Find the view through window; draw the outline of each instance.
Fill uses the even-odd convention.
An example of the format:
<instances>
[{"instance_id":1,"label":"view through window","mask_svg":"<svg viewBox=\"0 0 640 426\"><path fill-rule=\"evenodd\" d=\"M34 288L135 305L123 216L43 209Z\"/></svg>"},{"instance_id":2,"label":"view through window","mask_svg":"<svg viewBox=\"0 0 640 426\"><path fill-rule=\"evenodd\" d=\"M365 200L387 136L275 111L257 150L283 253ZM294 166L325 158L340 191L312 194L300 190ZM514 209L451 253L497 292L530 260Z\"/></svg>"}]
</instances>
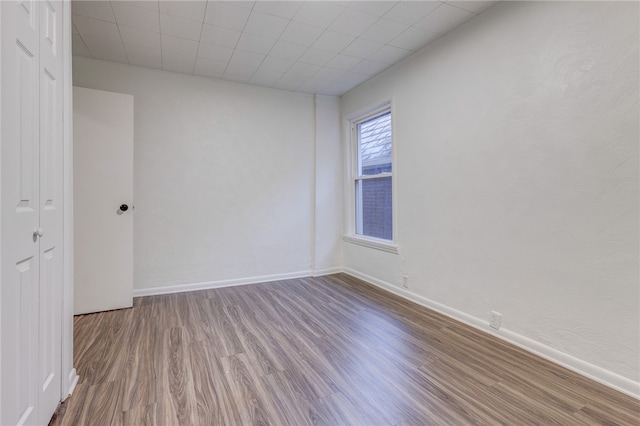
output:
<instances>
[{"instance_id":1,"label":"view through window","mask_svg":"<svg viewBox=\"0 0 640 426\"><path fill-rule=\"evenodd\" d=\"M389 240L393 240L392 202L392 142L391 111L387 111L365 119L356 124L357 148L357 168L355 180L355 190L356 234L371 237Z\"/></svg>"}]
</instances>

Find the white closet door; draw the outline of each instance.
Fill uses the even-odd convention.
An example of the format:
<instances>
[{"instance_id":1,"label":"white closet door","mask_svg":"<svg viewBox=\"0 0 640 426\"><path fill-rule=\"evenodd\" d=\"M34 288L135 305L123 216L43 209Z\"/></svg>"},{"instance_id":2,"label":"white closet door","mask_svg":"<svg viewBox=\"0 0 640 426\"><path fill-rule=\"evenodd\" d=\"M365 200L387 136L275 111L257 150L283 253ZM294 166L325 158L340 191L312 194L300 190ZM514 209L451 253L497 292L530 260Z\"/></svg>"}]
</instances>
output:
<instances>
[{"instance_id":1,"label":"white closet door","mask_svg":"<svg viewBox=\"0 0 640 426\"><path fill-rule=\"evenodd\" d=\"M80 314L131 307L133 303L133 221L134 217L133 200L133 96L85 88L74 87L74 250L74 314ZM127 206L125 211L120 209L121 204Z\"/></svg>"},{"instance_id":2,"label":"white closet door","mask_svg":"<svg viewBox=\"0 0 640 426\"><path fill-rule=\"evenodd\" d=\"M58 1L45 1L37 3L41 5L40 14L40 136L40 228L44 231L39 243L40 273L39 287L40 295L38 390L40 392L39 407L41 424L47 423L60 401L61 377L61 316L63 284L63 250L62 246L63 214L63 127L62 113L63 109L62 46L62 3Z\"/></svg>"},{"instance_id":3,"label":"white closet door","mask_svg":"<svg viewBox=\"0 0 640 426\"><path fill-rule=\"evenodd\" d=\"M1 17L2 43L1 74L2 150L1 154L2 168L2 247L1 314L2 338L1 369L2 425L38 423L38 337L39 315L39 216L40 204L39 185L39 39L40 5L34 1L3 2Z\"/></svg>"},{"instance_id":4,"label":"white closet door","mask_svg":"<svg viewBox=\"0 0 640 426\"><path fill-rule=\"evenodd\" d=\"M1 123L2 212L0 301L1 305L0 424L47 424L60 400L61 341L62 247L62 72L61 43L62 19L61 2L15 1L1 4Z\"/></svg>"}]
</instances>

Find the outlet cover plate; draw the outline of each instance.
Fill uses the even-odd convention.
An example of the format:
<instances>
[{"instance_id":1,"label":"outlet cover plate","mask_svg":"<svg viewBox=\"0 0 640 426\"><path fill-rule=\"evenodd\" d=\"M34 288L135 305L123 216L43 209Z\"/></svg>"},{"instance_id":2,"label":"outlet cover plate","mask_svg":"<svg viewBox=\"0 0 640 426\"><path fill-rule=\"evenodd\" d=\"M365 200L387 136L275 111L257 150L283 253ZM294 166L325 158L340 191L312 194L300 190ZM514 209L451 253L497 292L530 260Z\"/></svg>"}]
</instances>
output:
<instances>
[{"instance_id":1,"label":"outlet cover plate","mask_svg":"<svg viewBox=\"0 0 640 426\"><path fill-rule=\"evenodd\" d=\"M502 319L502 315L496 311L492 311L491 313L490 320L490 327L499 330L501 326Z\"/></svg>"}]
</instances>

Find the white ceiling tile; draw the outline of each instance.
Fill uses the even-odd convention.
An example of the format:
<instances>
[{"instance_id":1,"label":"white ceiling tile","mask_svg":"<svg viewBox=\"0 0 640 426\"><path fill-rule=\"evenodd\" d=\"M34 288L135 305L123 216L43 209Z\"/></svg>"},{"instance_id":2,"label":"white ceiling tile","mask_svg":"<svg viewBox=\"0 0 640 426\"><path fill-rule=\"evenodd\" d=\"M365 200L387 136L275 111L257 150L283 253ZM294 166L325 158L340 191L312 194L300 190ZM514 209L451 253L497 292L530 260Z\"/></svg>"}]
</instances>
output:
<instances>
[{"instance_id":1,"label":"white ceiling tile","mask_svg":"<svg viewBox=\"0 0 640 426\"><path fill-rule=\"evenodd\" d=\"M346 71L341 77L340 81L354 85L358 85L362 83L371 78L371 76L366 74L359 73L352 71Z\"/></svg>"},{"instance_id":2,"label":"white ceiling tile","mask_svg":"<svg viewBox=\"0 0 640 426\"><path fill-rule=\"evenodd\" d=\"M205 59L226 62L230 60L233 53L233 49L222 46L215 45L201 42L198 49L197 56Z\"/></svg>"},{"instance_id":3,"label":"white ceiling tile","mask_svg":"<svg viewBox=\"0 0 640 426\"><path fill-rule=\"evenodd\" d=\"M283 18L256 11L252 11L244 28L243 32L253 35L274 38L278 38L287 26L289 22L288 20Z\"/></svg>"},{"instance_id":4,"label":"white ceiling tile","mask_svg":"<svg viewBox=\"0 0 640 426\"><path fill-rule=\"evenodd\" d=\"M164 0L159 2L160 8L160 13L162 13L180 17L196 21L203 22L205 10L207 3L206 1L168 1Z\"/></svg>"},{"instance_id":5,"label":"white ceiling tile","mask_svg":"<svg viewBox=\"0 0 640 426\"><path fill-rule=\"evenodd\" d=\"M256 36L245 33L243 33L238 42L236 48L237 49L249 52L257 53L266 55L268 53L275 43L276 39L269 38Z\"/></svg>"},{"instance_id":6,"label":"white ceiling tile","mask_svg":"<svg viewBox=\"0 0 640 426\"><path fill-rule=\"evenodd\" d=\"M230 66L244 66L254 68L258 68L261 63L264 59L265 55L255 53L251 52L246 52L238 50L235 50L229 62Z\"/></svg>"},{"instance_id":7,"label":"white ceiling tile","mask_svg":"<svg viewBox=\"0 0 640 426\"><path fill-rule=\"evenodd\" d=\"M91 52L92 54L96 51L110 52L117 55L125 55L124 47L121 41L110 40L102 38L86 37L81 37L87 47Z\"/></svg>"},{"instance_id":8,"label":"white ceiling tile","mask_svg":"<svg viewBox=\"0 0 640 426\"><path fill-rule=\"evenodd\" d=\"M116 41L120 41L120 35L116 24L95 19L79 16L73 16L73 21L83 39L88 37Z\"/></svg>"},{"instance_id":9,"label":"white ceiling tile","mask_svg":"<svg viewBox=\"0 0 640 426\"><path fill-rule=\"evenodd\" d=\"M311 78L296 88L296 91L313 94L318 92L331 83L332 82L315 78Z\"/></svg>"},{"instance_id":10,"label":"white ceiling tile","mask_svg":"<svg viewBox=\"0 0 640 426\"><path fill-rule=\"evenodd\" d=\"M293 21L291 21L280 37L280 40L298 44L309 47L314 43L323 31L321 28L315 27L305 24Z\"/></svg>"},{"instance_id":11,"label":"white ceiling tile","mask_svg":"<svg viewBox=\"0 0 640 426\"><path fill-rule=\"evenodd\" d=\"M277 71L265 68L261 66L254 74L251 78L250 83L270 87L277 83L277 81L282 77L282 72Z\"/></svg>"},{"instance_id":12,"label":"white ceiling tile","mask_svg":"<svg viewBox=\"0 0 640 426\"><path fill-rule=\"evenodd\" d=\"M496 3L498 1L491 1L475 0L473 1L447 1L447 4L449 4L469 12L474 13L479 13L485 10Z\"/></svg>"},{"instance_id":13,"label":"white ceiling tile","mask_svg":"<svg viewBox=\"0 0 640 426\"><path fill-rule=\"evenodd\" d=\"M348 91L349 88L344 89L343 85L337 82L332 82L329 86L325 87L322 91L322 94L328 96L340 96Z\"/></svg>"},{"instance_id":14,"label":"white ceiling tile","mask_svg":"<svg viewBox=\"0 0 640 426\"><path fill-rule=\"evenodd\" d=\"M395 38L410 26L403 24L383 19L380 19L361 35L361 38L385 44Z\"/></svg>"},{"instance_id":15,"label":"white ceiling tile","mask_svg":"<svg viewBox=\"0 0 640 426\"><path fill-rule=\"evenodd\" d=\"M171 55L182 55L186 57L195 57L198 50L198 42L191 40L184 39L163 34L161 34L161 38L163 57L165 56L165 52Z\"/></svg>"},{"instance_id":16,"label":"white ceiling tile","mask_svg":"<svg viewBox=\"0 0 640 426\"><path fill-rule=\"evenodd\" d=\"M385 45L380 49L372 55L371 55L369 59L374 61L383 62L389 64L393 64L398 62L410 56L414 52L389 45Z\"/></svg>"},{"instance_id":17,"label":"white ceiling tile","mask_svg":"<svg viewBox=\"0 0 640 426\"><path fill-rule=\"evenodd\" d=\"M92 38L88 37L82 39L94 58L100 55L99 59L108 60L103 58L110 56L115 58L124 58L126 63L126 53L122 42L109 40L98 38ZM118 59L117 63L123 60Z\"/></svg>"},{"instance_id":18,"label":"white ceiling tile","mask_svg":"<svg viewBox=\"0 0 640 426\"><path fill-rule=\"evenodd\" d=\"M258 1L252 9L255 10L266 13L270 15L278 16L283 18L290 19L296 14L302 4L300 1Z\"/></svg>"},{"instance_id":19,"label":"white ceiling tile","mask_svg":"<svg viewBox=\"0 0 640 426\"><path fill-rule=\"evenodd\" d=\"M79 35L73 33L72 38L72 53L73 55L84 56L89 56L90 58L90 52L89 50L84 43Z\"/></svg>"},{"instance_id":20,"label":"white ceiling tile","mask_svg":"<svg viewBox=\"0 0 640 426\"><path fill-rule=\"evenodd\" d=\"M297 87L298 87L305 81L294 80L284 79L280 79L275 85L274 87L280 90L295 91Z\"/></svg>"},{"instance_id":21,"label":"white ceiling tile","mask_svg":"<svg viewBox=\"0 0 640 426\"><path fill-rule=\"evenodd\" d=\"M254 74L250 80L246 83L253 85L271 88L273 88L276 83L279 80L270 76L263 76Z\"/></svg>"},{"instance_id":22,"label":"white ceiling tile","mask_svg":"<svg viewBox=\"0 0 640 426\"><path fill-rule=\"evenodd\" d=\"M251 10L235 4L242 2L210 1L207 5L205 16L205 22L209 24L237 30L241 31L244 27L251 12Z\"/></svg>"},{"instance_id":23,"label":"white ceiling tile","mask_svg":"<svg viewBox=\"0 0 640 426\"><path fill-rule=\"evenodd\" d=\"M194 73L196 75L214 78L220 78L222 77L227 66L229 62L221 61L209 60L201 57L197 57L196 61Z\"/></svg>"},{"instance_id":24,"label":"white ceiling tile","mask_svg":"<svg viewBox=\"0 0 640 426\"><path fill-rule=\"evenodd\" d=\"M122 25L119 28L122 40L125 44L137 45L151 49L156 49L160 52L161 44L160 33L148 31Z\"/></svg>"},{"instance_id":25,"label":"white ceiling tile","mask_svg":"<svg viewBox=\"0 0 640 426\"><path fill-rule=\"evenodd\" d=\"M214 44L230 48L234 48L236 45L242 33L238 31L222 27L215 26L207 24L203 24L203 27L200 41L205 43Z\"/></svg>"},{"instance_id":26,"label":"white ceiling tile","mask_svg":"<svg viewBox=\"0 0 640 426\"><path fill-rule=\"evenodd\" d=\"M339 54L331 61L325 66L341 70L349 70L362 61L362 59L345 55Z\"/></svg>"},{"instance_id":27,"label":"white ceiling tile","mask_svg":"<svg viewBox=\"0 0 640 426\"><path fill-rule=\"evenodd\" d=\"M114 1L112 4L117 23L150 31L160 32L159 21L159 13L152 10L130 5L129 3Z\"/></svg>"},{"instance_id":28,"label":"white ceiling tile","mask_svg":"<svg viewBox=\"0 0 640 426\"><path fill-rule=\"evenodd\" d=\"M227 80L245 83L248 83L256 71L256 68L244 66L232 65L230 64L225 71L223 78Z\"/></svg>"},{"instance_id":29,"label":"white ceiling tile","mask_svg":"<svg viewBox=\"0 0 640 426\"><path fill-rule=\"evenodd\" d=\"M270 70L271 71L281 73L281 74L285 72L294 64L293 60L284 59L271 56L267 56L261 64L260 69Z\"/></svg>"},{"instance_id":30,"label":"white ceiling tile","mask_svg":"<svg viewBox=\"0 0 640 426\"><path fill-rule=\"evenodd\" d=\"M431 32L443 34L475 15L471 13L445 3L436 9L431 13L416 23L415 26Z\"/></svg>"},{"instance_id":31,"label":"white ceiling tile","mask_svg":"<svg viewBox=\"0 0 640 426\"><path fill-rule=\"evenodd\" d=\"M356 10L347 9L330 25L329 29L340 33L356 37L360 35L379 19L378 17Z\"/></svg>"},{"instance_id":32,"label":"white ceiling tile","mask_svg":"<svg viewBox=\"0 0 640 426\"><path fill-rule=\"evenodd\" d=\"M81 36L78 34L72 34L72 43L74 44L78 43L79 45L84 46L86 47L83 42Z\"/></svg>"},{"instance_id":33,"label":"white ceiling tile","mask_svg":"<svg viewBox=\"0 0 640 426\"><path fill-rule=\"evenodd\" d=\"M471 1L448 0L390 1L222 1L212 0L166 1L112 1L72 2L73 54L175 72L225 79L301 92L340 95L405 58L470 17L495 3L483 0Z\"/></svg>"},{"instance_id":34,"label":"white ceiling tile","mask_svg":"<svg viewBox=\"0 0 640 426\"><path fill-rule=\"evenodd\" d=\"M303 23L323 28L327 28L345 9L344 7L329 3L330 2L314 1L307 1L302 3L302 5L296 14L293 18L294 21Z\"/></svg>"},{"instance_id":35,"label":"white ceiling tile","mask_svg":"<svg viewBox=\"0 0 640 426\"><path fill-rule=\"evenodd\" d=\"M323 66L326 64L336 56L336 52L332 52L320 49L310 48L297 60L302 63L317 65L319 66Z\"/></svg>"},{"instance_id":36,"label":"white ceiling tile","mask_svg":"<svg viewBox=\"0 0 640 426\"><path fill-rule=\"evenodd\" d=\"M319 71L321 67L316 65L308 64L297 62L285 73L285 76L291 77L294 76L310 77Z\"/></svg>"},{"instance_id":37,"label":"white ceiling tile","mask_svg":"<svg viewBox=\"0 0 640 426\"><path fill-rule=\"evenodd\" d=\"M314 48L320 49L337 53L341 51L354 41L355 37L338 33L333 31L326 31L320 35L320 36L314 43L312 46Z\"/></svg>"},{"instance_id":38,"label":"white ceiling tile","mask_svg":"<svg viewBox=\"0 0 640 426\"><path fill-rule=\"evenodd\" d=\"M390 67L390 65L386 63L375 61L365 59L360 63L351 69L351 71L363 74L371 75L375 75Z\"/></svg>"},{"instance_id":39,"label":"white ceiling tile","mask_svg":"<svg viewBox=\"0 0 640 426\"><path fill-rule=\"evenodd\" d=\"M92 56L89 50L85 48L86 49L80 49L76 50L74 49L72 50L72 54L74 57L77 56L88 58L92 58Z\"/></svg>"},{"instance_id":40,"label":"white ceiling tile","mask_svg":"<svg viewBox=\"0 0 640 426\"><path fill-rule=\"evenodd\" d=\"M301 56L305 52L307 48L304 46L280 40L278 40L269 53L270 56L272 56L284 59L295 60Z\"/></svg>"},{"instance_id":41,"label":"white ceiling tile","mask_svg":"<svg viewBox=\"0 0 640 426\"><path fill-rule=\"evenodd\" d=\"M299 74L291 73L287 72L289 73L284 74L278 82L277 85L287 84L296 84L296 87L306 81L311 77L303 75Z\"/></svg>"},{"instance_id":42,"label":"white ceiling tile","mask_svg":"<svg viewBox=\"0 0 640 426\"><path fill-rule=\"evenodd\" d=\"M344 70L340 70L332 68L324 67L323 67L315 74L314 75L315 78L331 81L337 80L344 72Z\"/></svg>"},{"instance_id":43,"label":"white ceiling tile","mask_svg":"<svg viewBox=\"0 0 640 426\"><path fill-rule=\"evenodd\" d=\"M144 67L158 69L162 69L162 57L160 49L151 49L136 45L130 45L125 43L124 45L126 50L129 64Z\"/></svg>"},{"instance_id":44,"label":"white ceiling tile","mask_svg":"<svg viewBox=\"0 0 640 426\"><path fill-rule=\"evenodd\" d=\"M72 14L100 20L115 23L115 17L112 10L110 2L104 1L72 1Z\"/></svg>"},{"instance_id":45,"label":"white ceiling tile","mask_svg":"<svg viewBox=\"0 0 640 426\"><path fill-rule=\"evenodd\" d=\"M374 0L372 1L353 1L349 8L365 12L371 15L381 17L398 3L397 1L380 1Z\"/></svg>"},{"instance_id":46,"label":"white ceiling tile","mask_svg":"<svg viewBox=\"0 0 640 426\"><path fill-rule=\"evenodd\" d=\"M165 54L163 51L162 60L163 70L179 73L188 74L193 74L196 59L195 55L186 55L177 53Z\"/></svg>"},{"instance_id":47,"label":"white ceiling tile","mask_svg":"<svg viewBox=\"0 0 640 426\"><path fill-rule=\"evenodd\" d=\"M160 24L161 32L168 35L198 41L200 40L202 29L202 22L195 21L176 16L160 13Z\"/></svg>"},{"instance_id":48,"label":"white ceiling tile","mask_svg":"<svg viewBox=\"0 0 640 426\"><path fill-rule=\"evenodd\" d=\"M411 27L387 44L392 46L402 48L408 50L416 51L423 47L430 42L440 37L440 34L429 32L415 27Z\"/></svg>"},{"instance_id":49,"label":"white ceiling tile","mask_svg":"<svg viewBox=\"0 0 640 426\"><path fill-rule=\"evenodd\" d=\"M233 3L239 7L246 8L252 10L255 5L256 1L248 0L232 0ZM219 0L208 0L209 3L213 1L216 2Z\"/></svg>"},{"instance_id":50,"label":"white ceiling tile","mask_svg":"<svg viewBox=\"0 0 640 426\"><path fill-rule=\"evenodd\" d=\"M381 48L384 44L376 42L359 38L358 38L341 52L343 54L360 58L368 58L372 54Z\"/></svg>"},{"instance_id":51,"label":"white ceiling tile","mask_svg":"<svg viewBox=\"0 0 640 426\"><path fill-rule=\"evenodd\" d=\"M131 5L148 9L153 10L159 12L159 2L156 0L141 0L135 1L137 0L131 0L133 1L128 1Z\"/></svg>"},{"instance_id":52,"label":"white ceiling tile","mask_svg":"<svg viewBox=\"0 0 640 426\"><path fill-rule=\"evenodd\" d=\"M409 25L414 24L439 6L442 2L434 1L401 1L386 13L383 17L387 19Z\"/></svg>"},{"instance_id":53,"label":"white ceiling tile","mask_svg":"<svg viewBox=\"0 0 640 426\"><path fill-rule=\"evenodd\" d=\"M98 50L100 51L92 51L92 58L105 61L127 64L128 62L125 54L115 54L109 51L104 51Z\"/></svg>"}]
</instances>

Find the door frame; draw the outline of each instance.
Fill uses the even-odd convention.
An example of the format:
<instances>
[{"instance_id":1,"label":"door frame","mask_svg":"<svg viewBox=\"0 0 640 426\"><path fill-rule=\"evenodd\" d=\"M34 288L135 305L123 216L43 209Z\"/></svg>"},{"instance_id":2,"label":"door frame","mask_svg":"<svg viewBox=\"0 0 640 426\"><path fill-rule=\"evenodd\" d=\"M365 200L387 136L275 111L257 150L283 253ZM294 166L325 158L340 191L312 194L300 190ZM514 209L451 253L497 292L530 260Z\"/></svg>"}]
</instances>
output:
<instances>
[{"instance_id":1,"label":"door frame","mask_svg":"<svg viewBox=\"0 0 640 426\"><path fill-rule=\"evenodd\" d=\"M72 66L72 35L71 12L71 1L64 0L63 5L63 36L62 40L63 74L63 183L63 203L64 207L63 220L63 257L62 332L61 401L65 400L74 390L79 378L73 364L73 226L73 97Z\"/></svg>"}]
</instances>

